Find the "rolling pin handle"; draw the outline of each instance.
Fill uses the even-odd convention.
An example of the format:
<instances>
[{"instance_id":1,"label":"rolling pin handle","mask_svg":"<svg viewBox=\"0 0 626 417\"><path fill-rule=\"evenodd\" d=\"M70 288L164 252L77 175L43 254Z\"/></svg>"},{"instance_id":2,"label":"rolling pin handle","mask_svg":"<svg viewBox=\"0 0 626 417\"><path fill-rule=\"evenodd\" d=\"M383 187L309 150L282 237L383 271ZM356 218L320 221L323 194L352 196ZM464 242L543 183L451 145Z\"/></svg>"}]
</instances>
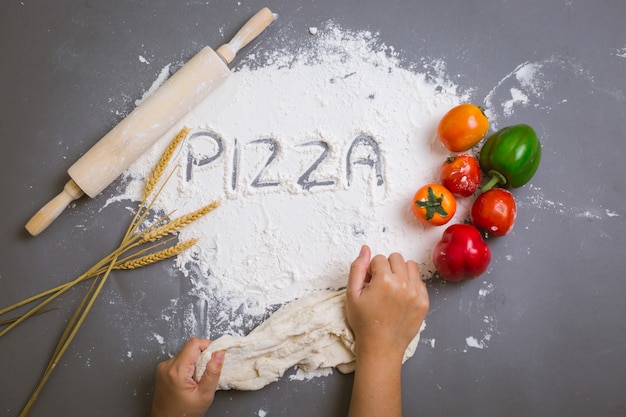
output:
<instances>
[{"instance_id":1,"label":"rolling pin handle","mask_svg":"<svg viewBox=\"0 0 626 417\"><path fill-rule=\"evenodd\" d=\"M55 197L36 213L28 222L25 227L32 236L37 236L49 226L63 211L71 202L81 197L85 193L72 179L65 184L62 192Z\"/></svg>"},{"instance_id":2,"label":"rolling pin handle","mask_svg":"<svg viewBox=\"0 0 626 417\"><path fill-rule=\"evenodd\" d=\"M228 43L221 46L216 50L217 54L224 60L227 65L231 63L238 51L254 39L270 25L275 18L275 15L271 12L269 8L265 7L260 10L251 18L243 26Z\"/></svg>"}]
</instances>

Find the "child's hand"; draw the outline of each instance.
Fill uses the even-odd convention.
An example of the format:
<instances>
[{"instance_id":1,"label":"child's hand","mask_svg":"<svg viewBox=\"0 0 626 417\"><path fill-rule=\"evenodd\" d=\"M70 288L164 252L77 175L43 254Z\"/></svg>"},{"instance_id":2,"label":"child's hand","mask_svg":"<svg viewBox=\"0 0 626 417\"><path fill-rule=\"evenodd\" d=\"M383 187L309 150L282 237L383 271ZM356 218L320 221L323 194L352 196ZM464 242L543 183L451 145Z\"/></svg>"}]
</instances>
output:
<instances>
[{"instance_id":1,"label":"child's hand","mask_svg":"<svg viewBox=\"0 0 626 417\"><path fill-rule=\"evenodd\" d=\"M364 357L402 361L406 349L419 330L429 308L429 300L427 290L421 279L417 264L412 261L405 262L401 254L393 253L387 258L381 255L375 256L370 263L371 252L368 246L363 246L358 258L352 263L347 289L347 319L355 335L357 362Z\"/></svg>"},{"instance_id":2,"label":"child's hand","mask_svg":"<svg viewBox=\"0 0 626 417\"><path fill-rule=\"evenodd\" d=\"M207 348L211 342L205 339L192 338L188 341L177 355L170 359L159 364L157 368L156 386L151 415L153 417L200 417L204 415L213 401L224 359L224 351L215 352L207 366L205 373L199 383L194 380L195 362L203 350Z\"/></svg>"}]
</instances>

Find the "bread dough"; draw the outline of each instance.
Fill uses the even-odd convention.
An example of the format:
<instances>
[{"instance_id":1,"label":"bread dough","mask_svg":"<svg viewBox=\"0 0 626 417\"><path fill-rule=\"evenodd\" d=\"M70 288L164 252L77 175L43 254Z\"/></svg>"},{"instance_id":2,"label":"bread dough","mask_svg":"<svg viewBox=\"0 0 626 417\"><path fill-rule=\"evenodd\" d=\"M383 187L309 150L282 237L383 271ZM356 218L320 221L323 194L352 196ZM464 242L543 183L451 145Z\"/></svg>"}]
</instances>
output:
<instances>
[{"instance_id":1,"label":"bread dough","mask_svg":"<svg viewBox=\"0 0 626 417\"><path fill-rule=\"evenodd\" d=\"M213 351L226 350L226 356L218 386L219 390L257 390L281 378L286 370L295 366L305 372L318 371L336 368L343 373L353 372L355 368L355 339L346 319L345 304L345 289L337 291L319 291L292 302L280 308L268 319L243 338L225 335L212 342L196 362L195 380L200 381ZM419 341L420 333L424 329L424 324L406 350L403 362L413 355Z\"/></svg>"}]
</instances>

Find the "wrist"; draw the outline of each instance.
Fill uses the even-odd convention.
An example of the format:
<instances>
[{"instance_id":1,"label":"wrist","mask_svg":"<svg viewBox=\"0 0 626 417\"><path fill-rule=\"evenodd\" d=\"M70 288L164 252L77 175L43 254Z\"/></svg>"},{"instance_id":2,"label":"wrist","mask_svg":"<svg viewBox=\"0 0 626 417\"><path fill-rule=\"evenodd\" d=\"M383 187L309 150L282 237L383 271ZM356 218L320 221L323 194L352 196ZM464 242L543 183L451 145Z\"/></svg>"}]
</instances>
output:
<instances>
[{"instance_id":1,"label":"wrist","mask_svg":"<svg viewBox=\"0 0 626 417\"><path fill-rule=\"evenodd\" d=\"M157 401L153 401L150 414L149 416L152 417L168 417L168 412L167 407L161 407L159 403L163 404L162 400L161 403L157 398Z\"/></svg>"},{"instance_id":2,"label":"wrist","mask_svg":"<svg viewBox=\"0 0 626 417\"><path fill-rule=\"evenodd\" d=\"M405 349L392 348L388 346L374 346L363 344L359 344L358 341L355 347L355 355L357 362L376 363L384 363L387 365L395 364L401 366L405 353Z\"/></svg>"},{"instance_id":3,"label":"wrist","mask_svg":"<svg viewBox=\"0 0 626 417\"><path fill-rule=\"evenodd\" d=\"M355 375L349 416L402 416L402 394L401 383L402 361L394 355L382 354L373 354L361 351L356 357Z\"/></svg>"},{"instance_id":4,"label":"wrist","mask_svg":"<svg viewBox=\"0 0 626 417\"><path fill-rule=\"evenodd\" d=\"M376 371L377 374L400 373L402 366L403 355L389 352L382 353L374 351L370 352L362 350L360 353L358 349L355 356L356 360L356 370L362 369L360 370Z\"/></svg>"}]
</instances>

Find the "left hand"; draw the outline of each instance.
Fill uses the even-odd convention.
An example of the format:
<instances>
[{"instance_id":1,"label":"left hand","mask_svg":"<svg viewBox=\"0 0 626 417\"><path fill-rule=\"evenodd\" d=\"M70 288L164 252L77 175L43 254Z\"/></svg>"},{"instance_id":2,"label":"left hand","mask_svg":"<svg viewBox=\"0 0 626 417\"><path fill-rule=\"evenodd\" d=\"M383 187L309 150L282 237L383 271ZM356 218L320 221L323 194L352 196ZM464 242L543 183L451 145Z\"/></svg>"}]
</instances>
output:
<instances>
[{"instance_id":1,"label":"left hand","mask_svg":"<svg viewBox=\"0 0 626 417\"><path fill-rule=\"evenodd\" d=\"M152 408L151 417L202 417L213 402L225 355L224 351L214 352L204 374L198 383L193 378L195 368L194 364L200 355L209 345L211 341L206 339L192 338L184 346L179 353L172 358L160 363L157 367L156 385Z\"/></svg>"}]
</instances>

